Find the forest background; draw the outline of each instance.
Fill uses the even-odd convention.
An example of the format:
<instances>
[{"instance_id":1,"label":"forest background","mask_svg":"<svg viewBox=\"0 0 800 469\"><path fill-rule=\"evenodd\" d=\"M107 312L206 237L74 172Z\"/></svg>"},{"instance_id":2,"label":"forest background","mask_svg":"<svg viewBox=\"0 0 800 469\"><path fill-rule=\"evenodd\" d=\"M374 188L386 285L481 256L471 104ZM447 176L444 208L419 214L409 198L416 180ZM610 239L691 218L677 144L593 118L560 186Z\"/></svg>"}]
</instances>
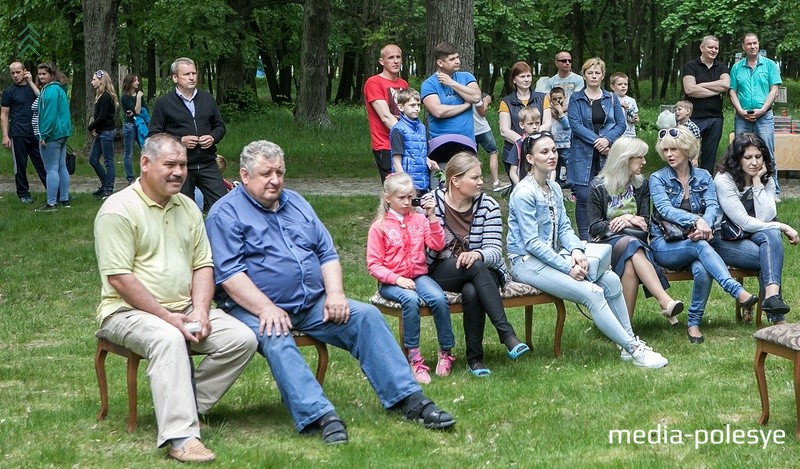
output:
<instances>
[{"instance_id":1,"label":"forest background","mask_svg":"<svg viewBox=\"0 0 800 469\"><path fill-rule=\"evenodd\" d=\"M625 71L630 77L630 94L645 104L661 101L679 91L681 65L699 54L698 43L705 34L717 35L722 43L719 59L731 65L740 49L741 37L746 31L756 31L768 56L778 61L784 78L795 79L800 73L800 11L793 0L776 0L768 4L754 0L578 0L563 2L536 0L206 0L183 2L168 0L69 0L62 2L5 0L0 3L0 27L8 33L0 39L0 55L21 60L31 68L45 60L54 60L71 79L71 108L75 121L84 121L92 108L93 93L88 81L92 71L106 69L118 80L122 69L141 74L149 102L172 86L168 65L178 56L189 56L197 62L203 88L214 94L227 118L258 109L259 83L269 102L290 106L297 124L329 126L328 104L361 102L364 79L378 71L379 48L390 42L402 46L404 57L403 75L414 86L433 70L432 46L444 39L460 47L463 70L473 71L483 91L506 94L506 72L517 59L530 62L536 75L554 74L553 56L559 49L571 50L577 72L584 59L597 55L605 60L609 71Z\"/></svg>"}]
</instances>

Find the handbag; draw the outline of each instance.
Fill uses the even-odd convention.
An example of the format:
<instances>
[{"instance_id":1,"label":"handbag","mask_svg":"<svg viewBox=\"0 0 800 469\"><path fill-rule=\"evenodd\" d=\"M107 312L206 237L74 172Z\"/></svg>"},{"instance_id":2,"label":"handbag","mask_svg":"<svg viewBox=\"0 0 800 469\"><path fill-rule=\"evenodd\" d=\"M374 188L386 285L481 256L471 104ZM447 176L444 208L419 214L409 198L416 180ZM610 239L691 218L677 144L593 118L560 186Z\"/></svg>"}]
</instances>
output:
<instances>
[{"instance_id":1,"label":"handbag","mask_svg":"<svg viewBox=\"0 0 800 469\"><path fill-rule=\"evenodd\" d=\"M627 227L620 232L614 232L610 230L606 230L605 234L601 237L596 238L595 240L598 241L601 239L608 239L624 235L632 236L632 237L636 238L644 244L648 244L648 232L645 231L638 228Z\"/></svg>"},{"instance_id":2,"label":"handbag","mask_svg":"<svg viewBox=\"0 0 800 469\"><path fill-rule=\"evenodd\" d=\"M610 267L612 248L611 244L603 243L594 243L588 242L584 244L584 254L588 261L588 266L586 280L592 282L596 282ZM564 248L558 253L566 259L571 260L571 253Z\"/></svg>"},{"instance_id":3,"label":"handbag","mask_svg":"<svg viewBox=\"0 0 800 469\"><path fill-rule=\"evenodd\" d=\"M746 232L740 227L728 218L724 211L723 214L720 225L720 238L727 241L734 241L749 238L751 233ZM742 204L749 216L755 217L755 209L752 188L748 187L746 191L741 195L740 200Z\"/></svg>"},{"instance_id":4,"label":"handbag","mask_svg":"<svg viewBox=\"0 0 800 469\"><path fill-rule=\"evenodd\" d=\"M610 267L612 248L611 244L603 243L586 243L585 248L585 255L589 262L588 272L586 278L592 282L596 282Z\"/></svg>"},{"instance_id":5,"label":"handbag","mask_svg":"<svg viewBox=\"0 0 800 469\"><path fill-rule=\"evenodd\" d=\"M67 145L66 160L66 168L69 175L73 175L75 173L76 165L76 155L72 149L69 145Z\"/></svg>"},{"instance_id":6,"label":"handbag","mask_svg":"<svg viewBox=\"0 0 800 469\"><path fill-rule=\"evenodd\" d=\"M667 241L676 241L688 239L689 235L694 232L696 228L693 224L686 228L684 228L677 224L663 218L657 210L653 214L653 219L661 228L663 238ZM705 200L701 198L701 206L698 214L701 216L705 213L706 205Z\"/></svg>"}]
</instances>

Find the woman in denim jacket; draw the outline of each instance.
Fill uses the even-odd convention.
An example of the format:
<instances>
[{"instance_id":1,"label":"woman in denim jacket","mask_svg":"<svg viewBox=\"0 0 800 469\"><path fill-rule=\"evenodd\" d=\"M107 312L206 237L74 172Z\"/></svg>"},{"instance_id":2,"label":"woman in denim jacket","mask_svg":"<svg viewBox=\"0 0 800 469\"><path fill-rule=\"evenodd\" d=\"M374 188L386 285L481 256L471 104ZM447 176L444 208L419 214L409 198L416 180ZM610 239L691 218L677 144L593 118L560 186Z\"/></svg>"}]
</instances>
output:
<instances>
[{"instance_id":1,"label":"woman in denim jacket","mask_svg":"<svg viewBox=\"0 0 800 469\"><path fill-rule=\"evenodd\" d=\"M589 220L587 210L587 205L589 198L589 184L602 168L611 146L626 130L626 117L618 98L612 93L600 88L605 74L605 63L600 59L595 57L586 61L581 69L586 85L584 89L571 95L568 110L568 117L572 135L570 158L567 164L567 179L572 185L572 190L576 198L575 218L581 240L589 240Z\"/></svg>"},{"instance_id":2,"label":"woman in denim jacket","mask_svg":"<svg viewBox=\"0 0 800 469\"><path fill-rule=\"evenodd\" d=\"M731 277L725 263L712 246L714 224L720 212L715 189L711 176L706 170L692 166L690 161L699 155L699 142L686 127L660 130L656 147L659 155L668 165L652 174L649 182L654 211L650 226L651 244L656 262L669 269L675 270L689 268L693 275L692 299L688 311L688 336L691 343L701 343L705 340L699 328L710 291L712 278L718 282L724 291L739 301L746 311L750 311L759 299L746 291L742 285ZM667 241L660 222L662 218L683 230L685 239Z\"/></svg>"},{"instance_id":3,"label":"woman in denim jacket","mask_svg":"<svg viewBox=\"0 0 800 469\"><path fill-rule=\"evenodd\" d=\"M530 172L515 188L509 201L507 248L512 266L512 279L529 284L551 295L582 304L587 307L597 328L622 349L621 359L648 368L660 368L669 363L665 358L651 349L633 333L626 306L619 277L612 270L607 270L594 283L586 279L588 264L583 245L574 232L564 208L562 192L557 182L549 180L548 173L555 169L558 156L555 144L549 132L538 132L524 139L523 148L527 160L532 166Z\"/></svg>"}]
</instances>

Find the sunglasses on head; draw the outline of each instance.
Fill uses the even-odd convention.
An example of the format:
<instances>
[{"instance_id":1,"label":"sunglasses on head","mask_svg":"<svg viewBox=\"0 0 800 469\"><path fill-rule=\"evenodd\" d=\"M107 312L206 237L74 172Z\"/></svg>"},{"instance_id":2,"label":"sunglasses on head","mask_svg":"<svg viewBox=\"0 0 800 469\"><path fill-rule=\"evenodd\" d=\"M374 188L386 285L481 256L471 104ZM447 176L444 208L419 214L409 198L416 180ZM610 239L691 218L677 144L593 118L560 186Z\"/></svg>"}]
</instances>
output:
<instances>
[{"instance_id":1,"label":"sunglasses on head","mask_svg":"<svg viewBox=\"0 0 800 469\"><path fill-rule=\"evenodd\" d=\"M99 79L100 79L104 76L105 72L103 70L99 70L94 73L94 75Z\"/></svg>"},{"instance_id":2,"label":"sunglasses on head","mask_svg":"<svg viewBox=\"0 0 800 469\"><path fill-rule=\"evenodd\" d=\"M572 63L572 59L558 59L557 61L561 63Z\"/></svg>"},{"instance_id":3,"label":"sunglasses on head","mask_svg":"<svg viewBox=\"0 0 800 469\"><path fill-rule=\"evenodd\" d=\"M530 154L532 150L534 143L539 139L545 137L552 138L552 134L548 131L541 131L539 132L535 132L527 136L523 142L523 147L525 151L525 154Z\"/></svg>"},{"instance_id":4,"label":"sunglasses on head","mask_svg":"<svg viewBox=\"0 0 800 469\"><path fill-rule=\"evenodd\" d=\"M678 128L671 128L667 129L663 129L659 130L658 135L658 139L663 139L668 133L671 138L677 138L679 134L679 132Z\"/></svg>"}]
</instances>

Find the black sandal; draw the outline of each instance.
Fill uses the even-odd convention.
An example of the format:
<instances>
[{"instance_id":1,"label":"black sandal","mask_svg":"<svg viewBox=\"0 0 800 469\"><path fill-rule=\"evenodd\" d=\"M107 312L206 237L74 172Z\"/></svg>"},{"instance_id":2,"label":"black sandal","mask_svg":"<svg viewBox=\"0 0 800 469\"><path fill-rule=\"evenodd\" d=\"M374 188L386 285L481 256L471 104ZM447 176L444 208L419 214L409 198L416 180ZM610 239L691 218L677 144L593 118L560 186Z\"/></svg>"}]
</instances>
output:
<instances>
[{"instance_id":1,"label":"black sandal","mask_svg":"<svg viewBox=\"0 0 800 469\"><path fill-rule=\"evenodd\" d=\"M742 321L746 323L751 322L753 314L753 308L757 303L759 299L756 295L751 295L751 297L740 305L742 313Z\"/></svg>"},{"instance_id":2,"label":"black sandal","mask_svg":"<svg viewBox=\"0 0 800 469\"><path fill-rule=\"evenodd\" d=\"M430 429L446 429L451 427L455 424L455 420L452 415L438 408L433 401L427 398L423 395L412 408L410 403L408 409L404 405L402 410L407 419L423 424L424 427Z\"/></svg>"},{"instance_id":3,"label":"black sandal","mask_svg":"<svg viewBox=\"0 0 800 469\"><path fill-rule=\"evenodd\" d=\"M323 442L329 445L347 443L348 437L344 421L333 411L326 414L317 421L319 425Z\"/></svg>"}]
</instances>

